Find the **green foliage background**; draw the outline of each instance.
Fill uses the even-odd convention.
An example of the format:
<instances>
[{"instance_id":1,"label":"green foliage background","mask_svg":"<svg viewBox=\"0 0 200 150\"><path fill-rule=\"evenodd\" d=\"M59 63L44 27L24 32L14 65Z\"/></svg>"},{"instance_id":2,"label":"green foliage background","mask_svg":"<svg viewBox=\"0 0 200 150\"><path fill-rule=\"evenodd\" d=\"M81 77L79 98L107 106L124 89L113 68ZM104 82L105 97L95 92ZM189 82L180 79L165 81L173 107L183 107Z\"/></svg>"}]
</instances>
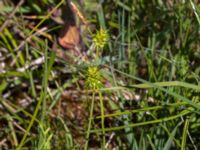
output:
<instances>
[{"instance_id":1,"label":"green foliage background","mask_svg":"<svg viewBox=\"0 0 200 150\"><path fill-rule=\"evenodd\" d=\"M199 115L199 100L200 42L199 30L200 24L199 12L200 6L198 0L98 0L73 1L91 25L86 29L77 16L76 18L82 37L82 46L88 58L84 59L72 55L74 62L56 56L55 48L65 52L57 43L58 34L62 26L58 22L65 11L53 13L56 8L65 10L67 2L63 0L59 1L47 0L38 1L34 0L27 1L17 9L14 15L9 17L17 5L17 1L3 0L0 4L0 28L4 29L0 33L0 149L36 149L40 150L49 149L90 149L94 148L105 149L127 149L144 150L148 149L159 150L178 149L187 150L200 148L199 129L200 124ZM44 35L40 36L34 33L43 28L47 28ZM98 35L99 31L106 31L104 36ZM99 48L95 42L104 43ZM94 40L95 35L98 36L98 40ZM6 26L2 28L6 21L8 22Z\"/></svg>"}]
</instances>

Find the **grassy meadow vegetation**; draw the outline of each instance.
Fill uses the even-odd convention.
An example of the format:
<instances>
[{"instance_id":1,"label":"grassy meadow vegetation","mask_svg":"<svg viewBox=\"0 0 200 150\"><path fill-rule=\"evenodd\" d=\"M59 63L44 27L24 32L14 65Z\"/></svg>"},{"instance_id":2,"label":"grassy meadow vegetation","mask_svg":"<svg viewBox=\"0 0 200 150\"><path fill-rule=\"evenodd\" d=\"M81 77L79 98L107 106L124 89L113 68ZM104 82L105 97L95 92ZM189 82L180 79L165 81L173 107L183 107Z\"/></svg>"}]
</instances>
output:
<instances>
[{"instance_id":1,"label":"grassy meadow vegetation","mask_svg":"<svg viewBox=\"0 0 200 150\"><path fill-rule=\"evenodd\" d=\"M99 149L120 150L200 150L200 85L200 4L198 0L71 0L0 0L0 150L55 150L94 150Z\"/></svg>"}]
</instances>

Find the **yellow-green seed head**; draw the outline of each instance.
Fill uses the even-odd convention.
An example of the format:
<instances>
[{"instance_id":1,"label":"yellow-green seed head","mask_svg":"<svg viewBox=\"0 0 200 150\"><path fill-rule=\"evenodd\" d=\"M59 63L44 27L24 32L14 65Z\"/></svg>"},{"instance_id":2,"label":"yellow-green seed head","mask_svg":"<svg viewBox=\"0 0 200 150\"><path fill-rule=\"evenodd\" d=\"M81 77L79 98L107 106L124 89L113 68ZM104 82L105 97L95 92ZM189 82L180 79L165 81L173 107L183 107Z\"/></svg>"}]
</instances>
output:
<instances>
[{"instance_id":1,"label":"yellow-green seed head","mask_svg":"<svg viewBox=\"0 0 200 150\"><path fill-rule=\"evenodd\" d=\"M103 86L102 81L102 77L100 72L98 68L96 67L89 67L86 74L87 78L86 77L85 87L88 89L98 89L102 87Z\"/></svg>"},{"instance_id":2,"label":"yellow-green seed head","mask_svg":"<svg viewBox=\"0 0 200 150\"><path fill-rule=\"evenodd\" d=\"M99 48L103 48L106 43L107 43L108 39L108 35L107 30L103 29L99 29L101 30L97 31L97 33L93 35L93 41L96 47Z\"/></svg>"}]
</instances>

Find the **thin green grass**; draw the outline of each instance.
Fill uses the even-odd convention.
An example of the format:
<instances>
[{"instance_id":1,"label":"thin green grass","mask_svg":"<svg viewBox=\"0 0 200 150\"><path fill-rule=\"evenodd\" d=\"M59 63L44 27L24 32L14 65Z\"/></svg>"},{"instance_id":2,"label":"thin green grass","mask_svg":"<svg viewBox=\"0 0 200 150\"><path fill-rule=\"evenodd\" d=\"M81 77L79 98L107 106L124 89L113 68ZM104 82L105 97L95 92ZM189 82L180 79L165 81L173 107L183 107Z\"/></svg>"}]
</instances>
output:
<instances>
[{"instance_id":1,"label":"thin green grass","mask_svg":"<svg viewBox=\"0 0 200 150\"><path fill-rule=\"evenodd\" d=\"M20 142L19 146L16 148L20 150L24 144L24 143L29 132L31 128L32 127L35 120L38 114L40 107L42 103L43 102L44 102L43 106L43 117L44 117L46 110L44 110L45 102L43 101L45 101L47 93L48 80L48 76L49 74L48 69L51 69L48 66L47 57L48 59L47 47L49 46L45 45L45 58L44 71L44 75L43 79L42 88L43 90L41 91L40 98L38 102L34 112L33 117L32 117L28 127L27 128L25 133L21 141Z\"/></svg>"},{"instance_id":2,"label":"thin green grass","mask_svg":"<svg viewBox=\"0 0 200 150\"><path fill-rule=\"evenodd\" d=\"M86 141L87 140L84 146L84 149L87 150L88 149L88 145L90 134L90 133L92 122L93 113L94 109L94 105L95 97L94 98L95 94L96 93L93 93L92 98L90 109L90 112L88 125L86 137Z\"/></svg>"},{"instance_id":3,"label":"thin green grass","mask_svg":"<svg viewBox=\"0 0 200 150\"><path fill-rule=\"evenodd\" d=\"M104 130L105 132L109 132L113 131L122 130L127 128L131 128L129 127L133 128L141 126L149 125L150 124L154 124L158 123L165 122L173 120L178 119L183 116L187 115L191 113L190 111L187 111L183 112L180 114L172 116L165 118L155 120L151 121L148 121L140 123L136 123L122 126L115 127L105 128ZM102 129L93 129L95 130L91 130L90 133L102 132Z\"/></svg>"}]
</instances>

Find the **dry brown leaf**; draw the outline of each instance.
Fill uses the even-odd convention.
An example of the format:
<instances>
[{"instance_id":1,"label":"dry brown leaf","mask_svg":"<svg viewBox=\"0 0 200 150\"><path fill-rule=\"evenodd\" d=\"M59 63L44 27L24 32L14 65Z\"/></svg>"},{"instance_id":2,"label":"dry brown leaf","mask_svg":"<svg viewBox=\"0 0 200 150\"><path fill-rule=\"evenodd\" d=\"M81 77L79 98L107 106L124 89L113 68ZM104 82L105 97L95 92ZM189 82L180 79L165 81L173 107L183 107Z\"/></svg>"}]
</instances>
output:
<instances>
[{"instance_id":1,"label":"dry brown leaf","mask_svg":"<svg viewBox=\"0 0 200 150\"><path fill-rule=\"evenodd\" d=\"M80 33L78 29L75 25L67 25L69 24L65 25L63 29L61 31L60 35L58 39L59 44L64 48L69 49L74 49L80 42Z\"/></svg>"}]
</instances>

